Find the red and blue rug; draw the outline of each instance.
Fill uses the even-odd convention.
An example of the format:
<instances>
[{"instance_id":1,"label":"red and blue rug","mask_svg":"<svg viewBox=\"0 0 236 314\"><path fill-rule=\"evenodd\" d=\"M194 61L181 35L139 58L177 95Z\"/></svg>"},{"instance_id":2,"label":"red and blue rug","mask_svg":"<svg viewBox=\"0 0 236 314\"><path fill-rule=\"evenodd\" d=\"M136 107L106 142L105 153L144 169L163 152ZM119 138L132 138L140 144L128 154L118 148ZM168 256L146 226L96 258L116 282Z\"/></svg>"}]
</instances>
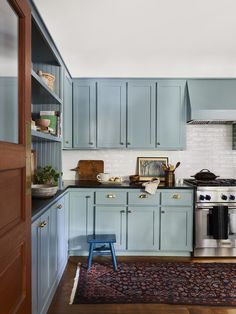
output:
<instances>
[{"instance_id":1,"label":"red and blue rug","mask_svg":"<svg viewBox=\"0 0 236 314\"><path fill-rule=\"evenodd\" d=\"M120 262L118 265L118 271L114 273L111 263L94 263L90 271L87 273L87 265L80 265L77 272L78 276L76 282L77 286L72 294L72 304L96 304L115 303L119 304L136 303L154 303L177 304L219 305L236 306L236 264L230 263L204 263L172 262Z\"/></svg>"}]
</instances>

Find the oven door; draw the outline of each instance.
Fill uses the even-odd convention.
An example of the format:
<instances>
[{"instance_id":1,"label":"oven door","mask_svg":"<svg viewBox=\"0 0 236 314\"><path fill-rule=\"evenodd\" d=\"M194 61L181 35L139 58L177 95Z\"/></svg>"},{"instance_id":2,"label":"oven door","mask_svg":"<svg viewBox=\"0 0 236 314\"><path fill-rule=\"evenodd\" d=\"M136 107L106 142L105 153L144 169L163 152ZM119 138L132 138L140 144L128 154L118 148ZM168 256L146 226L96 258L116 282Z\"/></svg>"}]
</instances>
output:
<instances>
[{"instance_id":1,"label":"oven door","mask_svg":"<svg viewBox=\"0 0 236 314\"><path fill-rule=\"evenodd\" d=\"M203 206L201 203L201 207L196 207L195 212L195 249L202 248L231 248L236 247L236 207L228 207L228 239L214 239L212 232L212 220L211 218L213 206ZM214 206L218 206L215 203Z\"/></svg>"}]
</instances>

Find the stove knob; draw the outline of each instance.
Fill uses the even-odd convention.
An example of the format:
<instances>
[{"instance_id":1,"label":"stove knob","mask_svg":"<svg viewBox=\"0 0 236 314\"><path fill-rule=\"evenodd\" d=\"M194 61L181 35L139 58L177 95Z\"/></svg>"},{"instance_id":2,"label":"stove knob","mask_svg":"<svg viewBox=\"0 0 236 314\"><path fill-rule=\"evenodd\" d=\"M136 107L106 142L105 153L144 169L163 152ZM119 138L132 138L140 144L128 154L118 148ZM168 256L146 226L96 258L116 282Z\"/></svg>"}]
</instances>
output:
<instances>
[{"instance_id":1,"label":"stove knob","mask_svg":"<svg viewBox=\"0 0 236 314\"><path fill-rule=\"evenodd\" d=\"M200 195L199 198L200 201L206 200L205 199L204 195Z\"/></svg>"},{"instance_id":2,"label":"stove knob","mask_svg":"<svg viewBox=\"0 0 236 314\"><path fill-rule=\"evenodd\" d=\"M230 195L229 198L229 200L233 200L231 201L235 200L235 196L234 195Z\"/></svg>"},{"instance_id":3,"label":"stove knob","mask_svg":"<svg viewBox=\"0 0 236 314\"><path fill-rule=\"evenodd\" d=\"M222 195L221 198L223 200L227 200L227 196L226 195Z\"/></svg>"},{"instance_id":4,"label":"stove knob","mask_svg":"<svg viewBox=\"0 0 236 314\"><path fill-rule=\"evenodd\" d=\"M210 195L206 195L205 198L208 202L209 201L211 200L211 196Z\"/></svg>"}]
</instances>

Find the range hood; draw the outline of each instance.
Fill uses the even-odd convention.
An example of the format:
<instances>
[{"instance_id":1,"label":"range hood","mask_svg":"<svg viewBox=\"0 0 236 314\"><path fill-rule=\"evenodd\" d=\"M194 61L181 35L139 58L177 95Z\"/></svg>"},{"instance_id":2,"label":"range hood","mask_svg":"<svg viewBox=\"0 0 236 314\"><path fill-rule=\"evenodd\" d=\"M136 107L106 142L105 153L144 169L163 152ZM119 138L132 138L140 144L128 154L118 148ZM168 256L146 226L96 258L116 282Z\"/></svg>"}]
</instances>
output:
<instances>
[{"instance_id":1,"label":"range hood","mask_svg":"<svg viewBox=\"0 0 236 314\"><path fill-rule=\"evenodd\" d=\"M236 79L196 79L187 81L188 93L188 99L187 103L188 107L188 116L187 118L188 124L231 124L236 122Z\"/></svg>"}]
</instances>

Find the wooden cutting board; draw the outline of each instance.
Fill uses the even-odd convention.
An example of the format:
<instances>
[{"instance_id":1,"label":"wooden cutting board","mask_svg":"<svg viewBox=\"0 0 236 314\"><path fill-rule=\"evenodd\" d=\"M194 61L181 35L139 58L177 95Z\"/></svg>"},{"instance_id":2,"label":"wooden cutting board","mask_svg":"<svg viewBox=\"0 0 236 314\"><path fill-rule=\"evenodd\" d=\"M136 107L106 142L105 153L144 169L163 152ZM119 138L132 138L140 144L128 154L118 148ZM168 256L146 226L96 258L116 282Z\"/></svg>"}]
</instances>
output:
<instances>
[{"instance_id":1,"label":"wooden cutting board","mask_svg":"<svg viewBox=\"0 0 236 314\"><path fill-rule=\"evenodd\" d=\"M80 160L78 163L77 167L75 169L71 169L77 171L79 176L79 180L90 180L97 181L97 177L98 173L103 173L104 171L104 161L102 160Z\"/></svg>"}]
</instances>

